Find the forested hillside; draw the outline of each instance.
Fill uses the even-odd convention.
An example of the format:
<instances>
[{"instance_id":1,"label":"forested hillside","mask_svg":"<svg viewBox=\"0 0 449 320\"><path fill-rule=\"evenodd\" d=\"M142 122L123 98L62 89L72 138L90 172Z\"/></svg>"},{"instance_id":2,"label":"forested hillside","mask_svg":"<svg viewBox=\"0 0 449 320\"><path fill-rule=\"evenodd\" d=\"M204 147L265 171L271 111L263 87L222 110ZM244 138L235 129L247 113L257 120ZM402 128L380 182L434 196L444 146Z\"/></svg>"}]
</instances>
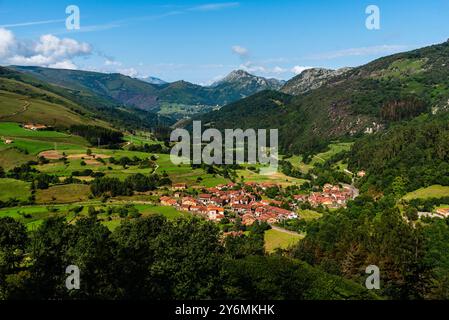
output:
<instances>
[{"instance_id":1,"label":"forested hillside","mask_svg":"<svg viewBox=\"0 0 449 320\"><path fill-rule=\"evenodd\" d=\"M364 137L356 141L349 155L349 168L353 170L367 170L367 175L360 183L363 190L373 187L386 194L392 193L399 197L410 191L436 184L449 186L449 114L435 116L423 116L412 121L391 127L388 131Z\"/></svg>"}]
</instances>

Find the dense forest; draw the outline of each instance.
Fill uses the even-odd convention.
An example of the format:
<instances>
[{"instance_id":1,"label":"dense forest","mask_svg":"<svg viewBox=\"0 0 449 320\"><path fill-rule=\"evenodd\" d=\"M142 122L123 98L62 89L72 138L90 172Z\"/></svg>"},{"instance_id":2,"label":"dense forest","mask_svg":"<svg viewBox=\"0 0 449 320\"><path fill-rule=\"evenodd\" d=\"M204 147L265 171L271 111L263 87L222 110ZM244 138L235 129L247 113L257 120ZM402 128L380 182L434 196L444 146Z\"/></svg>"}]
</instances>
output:
<instances>
[{"instance_id":1,"label":"dense forest","mask_svg":"<svg viewBox=\"0 0 449 320\"><path fill-rule=\"evenodd\" d=\"M349 204L347 209L340 209L335 212L325 214L323 218L307 225L307 236L290 254L295 258L300 259L320 268L329 273L345 277L360 282L365 276L364 272L367 265L375 265L379 267L381 276L381 295L393 299L449 299L449 221L440 219L415 222L406 220L396 205L393 197L384 197L381 201L376 201L367 196L361 196Z\"/></svg>"},{"instance_id":2,"label":"dense forest","mask_svg":"<svg viewBox=\"0 0 449 320\"><path fill-rule=\"evenodd\" d=\"M81 136L88 140L91 145L105 145L112 144L110 145L117 144L123 142L123 133L119 131L109 129L102 127L97 126L79 125L74 125L70 127L70 133Z\"/></svg>"},{"instance_id":3,"label":"dense forest","mask_svg":"<svg viewBox=\"0 0 449 320\"><path fill-rule=\"evenodd\" d=\"M365 137L356 141L349 155L349 168L353 170L367 170L367 176L359 182L364 192L371 187L386 194L392 193L399 197L408 192L435 184L449 185L449 114L440 114L436 116L424 116L411 121L393 126L387 131Z\"/></svg>"},{"instance_id":4,"label":"dense forest","mask_svg":"<svg viewBox=\"0 0 449 320\"><path fill-rule=\"evenodd\" d=\"M23 224L11 218L0 218L0 299L152 299L159 300L188 299L377 299L377 296L360 285L338 276L328 274L301 261L281 254L264 255L263 229L256 224L250 229L248 237L230 237L223 240L217 225L195 218L170 221L159 215L134 219L122 224L112 233L93 217L79 220L74 224L68 224L63 217L47 219L36 231L28 232ZM81 290L67 290L65 284L66 278L65 269L70 265L79 266L81 274Z\"/></svg>"}]
</instances>

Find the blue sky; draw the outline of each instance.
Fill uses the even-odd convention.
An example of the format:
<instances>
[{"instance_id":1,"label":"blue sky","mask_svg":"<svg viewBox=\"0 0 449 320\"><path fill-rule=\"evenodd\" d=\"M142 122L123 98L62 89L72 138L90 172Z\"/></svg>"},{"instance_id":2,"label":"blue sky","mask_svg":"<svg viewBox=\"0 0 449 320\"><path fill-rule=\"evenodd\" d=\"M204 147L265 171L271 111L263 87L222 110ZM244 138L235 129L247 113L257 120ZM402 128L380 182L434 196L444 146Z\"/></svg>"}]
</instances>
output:
<instances>
[{"instance_id":1,"label":"blue sky","mask_svg":"<svg viewBox=\"0 0 449 320\"><path fill-rule=\"evenodd\" d=\"M68 2L62 1L0 0L0 63L4 65L13 64L28 64L122 73L137 77L154 76L170 81L182 79L196 83L207 84L224 76L232 70L242 68L257 75L286 79L290 78L305 67L321 67L336 68L363 64L378 57L427 45L442 42L449 38L449 0L397 0L393 1L317 0L313 1L295 0L185 1L125 1L107 0L101 1L75 0ZM68 5L79 6L81 14L81 30L65 30L66 15L65 10ZM369 30L365 27L366 7L372 4L380 8L380 30Z\"/></svg>"}]
</instances>

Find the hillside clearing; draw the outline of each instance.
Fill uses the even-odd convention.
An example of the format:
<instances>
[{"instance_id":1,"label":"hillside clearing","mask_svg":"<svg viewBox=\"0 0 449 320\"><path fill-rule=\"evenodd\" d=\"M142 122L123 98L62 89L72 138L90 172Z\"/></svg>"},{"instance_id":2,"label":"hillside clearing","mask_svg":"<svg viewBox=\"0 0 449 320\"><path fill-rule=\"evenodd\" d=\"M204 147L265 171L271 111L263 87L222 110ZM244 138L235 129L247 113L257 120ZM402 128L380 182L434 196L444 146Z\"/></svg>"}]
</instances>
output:
<instances>
[{"instance_id":1,"label":"hillside clearing","mask_svg":"<svg viewBox=\"0 0 449 320\"><path fill-rule=\"evenodd\" d=\"M435 198L448 197L449 195L449 186L433 185L428 187L419 189L414 191L407 194L403 197L404 200L419 199Z\"/></svg>"},{"instance_id":2,"label":"hillside clearing","mask_svg":"<svg viewBox=\"0 0 449 320\"><path fill-rule=\"evenodd\" d=\"M303 236L299 234L296 235L292 233L283 232L275 229L271 229L265 232L265 250L270 253L274 251L277 248L286 249L291 246L297 243Z\"/></svg>"}]
</instances>

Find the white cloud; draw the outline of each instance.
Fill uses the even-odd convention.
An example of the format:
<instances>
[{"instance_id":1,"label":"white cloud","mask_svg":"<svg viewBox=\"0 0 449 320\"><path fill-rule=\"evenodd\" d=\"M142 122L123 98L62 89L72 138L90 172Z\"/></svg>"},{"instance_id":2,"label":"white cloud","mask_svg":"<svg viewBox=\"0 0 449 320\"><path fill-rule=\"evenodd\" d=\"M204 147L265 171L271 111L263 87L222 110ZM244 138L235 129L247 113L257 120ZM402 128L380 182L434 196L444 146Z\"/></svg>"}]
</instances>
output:
<instances>
[{"instance_id":1,"label":"white cloud","mask_svg":"<svg viewBox=\"0 0 449 320\"><path fill-rule=\"evenodd\" d=\"M245 63L240 65L239 68L250 73L266 73L267 71L267 69L263 66L254 64L253 62L249 61Z\"/></svg>"},{"instance_id":2,"label":"white cloud","mask_svg":"<svg viewBox=\"0 0 449 320\"><path fill-rule=\"evenodd\" d=\"M66 20L64 19L56 19L52 20L35 21L16 23L14 24L0 25L0 28L6 28L23 27L30 26L47 24L51 24L63 22Z\"/></svg>"},{"instance_id":3,"label":"white cloud","mask_svg":"<svg viewBox=\"0 0 449 320\"><path fill-rule=\"evenodd\" d=\"M300 74L304 71L308 69L310 69L313 67L301 66L298 65L294 66L291 70L295 75L299 75Z\"/></svg>"},{"instance_id":4,"label":"white cloud","mask_svg":"<svg viewBox=\"0 0 449 320\"><path fill-rule=\"evenodd\" d=\"M91 55L92 49L89 44L81 42L68 38L59 38L53 35L49 34L41 36L38 41L22 41L15 39L14 34L10 31L6 29L0 29L0 62L8 64L23 65L30 65L57 68L77 69L77 65L72 60L77 57Z\"/></svg>"},{"instance_id":5,"label":"white cloud","mask_svg":"<svg viewBox=\"0 0 449 320\"><path fill-rule=\"evenodd\" d=\"M220 10L228 8L232 8L240 6L240 3L238 2L227 2L223 3L214 3L201 5L188 9L191 11L213 11Z\"/></svg>"},{"instance_id":6,"label":"white cloud","mask_svg":"<svg viewBox=\"0 0 449 320\"><path fill-rule=\"evenodd\" d=\"M15 44L15 40L14 36L12 32L6 29L2 28L0 28L0 58L3 57L7 56L11 49Z\"/></svg>"},{"instance_id":7,"label":"white cloud","mask_svg":"<svg viewBox=\"0 0 449 320\"><path fill-rule=\"evenodd\" d=\"M352 48L330 52L310 56L309 59L332 59L351 56L359 56L380 55L391 54L400 52L409 49L409 46L401 45L381 45L377 46Z\"/></svg>"},{"instance_id":8,"label":"white cloud","mask_svg":"<svg viewBox=\"0 0 449 320\"><path fill-rule=\"evenodd\" d=\"M35 49L36 53L51 57L55 59L62 58L72 58L78 56L90 54L92 50L90 45L86 43L81 43L77 41L72 39L66 38L61 39L55 36L48 34L40 37L40 41L36 44Z\"/></svg>"},{"instance_id":9,"label":"white cloud","mask_svg":"<svg viewBox=\"0 0 449 320\"><path fill-rule=\"evenodd\" d=\"M287 72L288 70L278 66L275 66L271 71L273 72L271 73L277 74L281 74Z\"/></svg>"},{"instance_id":10,"label":"white cloud","mask_svg":"<svg viewBox=\"0 0 449 320\"><path fill-rule=\"evenodd\" d=\"M49 65L49 68L62 69L68 69L75 70L79 68L71 61L69 60L63 60L65 61L61 61L54 64Z\"/></svg>"},{"instance_id":11,"label":"white cloud","mask_svg":"<svg viewBox=\"0 0 449 320\"><path fill-rule=\"evenodd\" d=\"M249 52L249 50L248 49L243 47L239 45L236 45L232 47L233 54L234 53L238 55L243 58L248 56Z\"/></svg>"}]
</instances>

